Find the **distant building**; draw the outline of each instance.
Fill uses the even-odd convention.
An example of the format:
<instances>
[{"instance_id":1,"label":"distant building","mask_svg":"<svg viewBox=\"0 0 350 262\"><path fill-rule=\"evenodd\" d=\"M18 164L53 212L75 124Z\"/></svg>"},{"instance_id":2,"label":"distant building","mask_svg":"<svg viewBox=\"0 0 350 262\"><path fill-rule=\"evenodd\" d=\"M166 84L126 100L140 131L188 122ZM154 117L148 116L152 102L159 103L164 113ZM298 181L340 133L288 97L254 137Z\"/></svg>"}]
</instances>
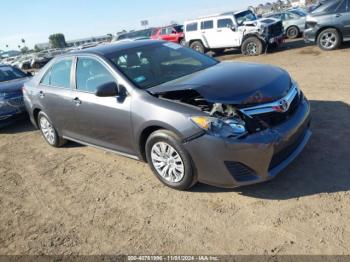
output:
<instances>
[{"instance_id":1,"label":"distant building","mask_svg":"<svg viewBox=\"0 0 350 262\"><path fill-rule=\"evenodd\" d=\"M111 41L111 38L113 38L109 35L101 35L103 36L98 36L90 37L79 39L74 40L66 41L68 47L73 47L95 42L106 42ZM48 49L50 48L50 44L48 43L40 43L35 45L40 49Z\"/></svg>"}]
</instances>

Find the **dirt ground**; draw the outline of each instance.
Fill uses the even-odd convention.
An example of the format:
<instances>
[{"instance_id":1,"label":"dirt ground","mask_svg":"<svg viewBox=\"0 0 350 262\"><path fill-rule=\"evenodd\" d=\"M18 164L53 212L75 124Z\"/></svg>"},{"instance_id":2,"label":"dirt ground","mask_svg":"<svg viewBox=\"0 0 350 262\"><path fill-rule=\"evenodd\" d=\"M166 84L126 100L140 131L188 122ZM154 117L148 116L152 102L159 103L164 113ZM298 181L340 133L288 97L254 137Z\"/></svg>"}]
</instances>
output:
<instances>
[{"instance_id":1,"label":"dirt ground","mask_svg":"<svg viewBox=\"0 0 350 262\"><path fill-rule=\"evenodd\" d=\"M220 189L199 184L189 192L177 192L162 185L154 176L146 164L87 147L71 143L60 149L51 148L44 141L38 131L34 130L28 121L19 122L0 131L0 254L180 254L217 254L350 254L350 62L350 46L334 52L321 52L317 47L305 45L300 40L286 44L277 52L253 58L242 57L236 52L229 53L219 59L228 60L251 61L276 65L286 69L298 82L311 102L313 117L313 138L295 162L271 182L232 190Z\"/></svg>"}]
</instances>

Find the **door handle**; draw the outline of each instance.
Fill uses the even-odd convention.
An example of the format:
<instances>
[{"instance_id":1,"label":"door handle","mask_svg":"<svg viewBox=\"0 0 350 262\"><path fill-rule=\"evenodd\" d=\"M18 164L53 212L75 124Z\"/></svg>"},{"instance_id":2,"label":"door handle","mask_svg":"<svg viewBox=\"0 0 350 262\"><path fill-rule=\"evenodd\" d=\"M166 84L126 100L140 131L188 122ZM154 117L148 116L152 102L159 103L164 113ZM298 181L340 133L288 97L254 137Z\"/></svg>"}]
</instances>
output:
<instances>
[{"instance_id":1,"label":"door handle","mask_svg":"<svg viewBox=\"0 0 350 262\"><path fill-rule=\"evenodd\" d=\"M77 106L81 105L82 101L77 97L73 99L73 101L76 105Z\"/></svg>"},{"instance_id":2,"label":"door handle","mask_svg":"<svg viewBox=\"0 0 350 262\"><path fill-rule=\"evenodd\" d=\"M42 98L46 97L45 96L44 92L42 91L39 92L39 97Z\"/></svg>"},{"instance_id":3,"label":"door handle","mask_svg":"<svg viewBox=\"0 0 350 262\"><path fill-rule=\"evenodd\" d=\"M222 32L222 30L217 30L217 32Z\"/></svg>"},{"instance_id":4,"label":"door handle","mask_svg":"<svg viewBox=\"0 0 350 262\"><path fill-rule=\"evenodd\" d=\"M338 18L342 16L341 14L336 14L337 19Z\"/></svg>"}]
</instances>

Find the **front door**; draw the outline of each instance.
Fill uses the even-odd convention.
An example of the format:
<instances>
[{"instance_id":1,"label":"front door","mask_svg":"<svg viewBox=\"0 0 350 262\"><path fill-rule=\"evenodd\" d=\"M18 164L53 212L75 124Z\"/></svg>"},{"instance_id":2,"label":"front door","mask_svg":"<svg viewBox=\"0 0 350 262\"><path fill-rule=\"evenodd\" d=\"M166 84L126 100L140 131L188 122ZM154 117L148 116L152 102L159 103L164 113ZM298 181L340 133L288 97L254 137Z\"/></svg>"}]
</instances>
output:
<instances>
[{"instance_id":1,"label":"front door","mask_svg":"<svg viewBox=\"0 0 350 262\"><path fill-rule=\"evenodd\" d=\"M134 154L132 143L132 130L130 114L131 96L119 97L97 97L95 93L98 87L103 84L110 82L116 82L116 78L112 74L102 62L90 57L78 57L76 68L76 90L73 90L73 105L72 114L74 114L76 122L72 131L69 135L71 138L94 145L129 154Z\"/></svg>"},{"instance_id":2,"label":"front door","mask_svg":"<svg viewBox=\"0 0 350 262\"><path fill-rule=\"evenodd\" d=\"M241 33L237 32L237 28L235 28L232 18L228 17L227 18L223 17L219 18L220 19L215 20L216 24L216 26L212 34L212 37L214 42L215 48L227 48L240 46Z\"/></svg>"}]
</instances>

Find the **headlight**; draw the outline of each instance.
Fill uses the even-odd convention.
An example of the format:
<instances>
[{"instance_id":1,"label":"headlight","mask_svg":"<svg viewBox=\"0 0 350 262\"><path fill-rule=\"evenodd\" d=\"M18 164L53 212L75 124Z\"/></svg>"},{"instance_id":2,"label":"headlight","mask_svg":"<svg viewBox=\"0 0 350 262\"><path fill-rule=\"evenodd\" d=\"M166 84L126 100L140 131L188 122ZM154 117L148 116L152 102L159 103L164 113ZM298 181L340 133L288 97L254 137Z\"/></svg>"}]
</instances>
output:
<instances>
[{"instance_id":1,"label":"headlight","mask_svg":"<svg viewBox=\"0 0 350 262\"><path fill-rule=\"evenodd\" d=\"M236 137L242 135L246 133L246 129L244 123L241 119L238 118L222 119L212 117L200 116L194 116L196 117L191 117L192 122L196 124L199 127L204 130L209 134L218 137L228 138L229 137Z\"/></svg>"}]
</instances>

